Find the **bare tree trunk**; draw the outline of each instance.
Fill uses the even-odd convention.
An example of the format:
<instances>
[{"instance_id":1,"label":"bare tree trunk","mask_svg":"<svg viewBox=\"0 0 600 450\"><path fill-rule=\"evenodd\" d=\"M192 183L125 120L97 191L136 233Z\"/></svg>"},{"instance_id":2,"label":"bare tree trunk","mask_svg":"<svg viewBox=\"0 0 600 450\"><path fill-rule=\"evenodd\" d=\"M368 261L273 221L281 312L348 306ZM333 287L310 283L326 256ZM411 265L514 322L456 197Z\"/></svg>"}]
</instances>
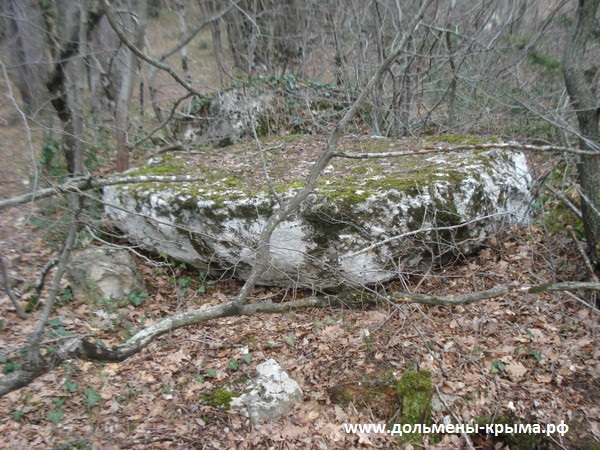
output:
<instances>
[{"instance_id":1,"label":"bare tree trunk","mask_svg":"<svg viewBox=\"0 0 600 450\"><path fill-rule=\"evenodd\" d=\"M581 207L588 254L598 270L600 269L600 147L599 133L600 109L593 82L596 74L586 74L586 49L591 30L595 27L596 19L600 4L600 0L579 0L576 18L571 34L565 48L563 63L563 69L565 84L575 110L579 125L580 137L580 148L586 150L593 150L598 154L590 155L581 155L578 167L579 181L582 193Z\"/></svg>"},{"instance_id":2,"label":"bare tree trunk","mask_svg":"<svg viewBox=\"0 0 600 450\"><path fill-rule=\"evenodd\" d=\"M448 91L448 103L447 126L449 132L452 132L455 126L455 116L456 118L455 104L457 89L457 71L454 59L450 33L446 30L445 35L445 41L448 52L448 59L451 70L451 79Z\"/></svg>"},{"instance_id":3,"label":"bare tree trunk","mask_svg":"<svg viewBox=\"0 0 600 450\"><path fill-rule=\"evenodd\" d=\"M121 74L121 83L117 100L115 121L117 145L116 150L116 170L120 172L127 170L129 167L129 149L127 139L127 135L129 112L129 108L135 77L135 71L138 64L138 58L128 47L125 51L125 58ZM138 20L134 21L133 26L134 42L137 48L143 48L146 22L146 1L140 1L136 9Z\"/></svg>"},{"instance_id":4,"label":"bare tree trunk","mask_svg":"<svg viewBox=\"0 0 600 450\"><path fill-rule=\"evenodd\" d=\"M88 66L88 83L91 94L91 103L90 108L95 119L100 120L102 113L109 113L112 117L115 112L115 102L117 95L117 80L118 74L116 69L115 58L121 45L117 36L107 21L103 18L94 31L89 33L87 58Z\"/></svg>"},{"instance_id":5,"label":"bare tree trunk","mask_svg":"<svg viewBox=\"0 0 600 450\"><path fill-rule=\"evenodd\" d=\"M86 66L85 59L87 55L87 17L88 15L87 0L80 0L79 25L79 55L74 62L75 74L75 91L73 109L73 132L74 136L73 149L73 176L80 176L84 174L84 99L86 78Z\"/></svg>"},{"instance_id":6,"label":"bare tree trunk","mask_svg":"<svg viewBox=\"0 0 600 450\"><path fill-rule=\"evenodd\" d=\"M0 4L0 12L3 18L4 31L10 52L12 78L19 91L28 115L36 115L37 111L47 102L48 96L44 86L48 72L48 62L46 57L44 28L40 11L35 0L3 0Z\"/></svg>"},{"instance_id":7,"label":"bare tree trunk","mask_svg":"<svg viewBox=\"0 0 600 450\"><path fill-rule=\"evenodd\" d=\"M185 6L181 0L176 0L176 5L178 13L178 17L179 39L182 42L186 39L186 34ZM180 50L181 62L182 70L186 81L191 82L191 78L189 74L188 60L187 55L187 46L182 46Z\"/></svg>"},{"instance_id":8,"label":"bare tree trunk","mask_svg":"<svg viewBox=\"0 0 600 450\"><path fill-rule=\"evenodd\" d=\"M223 84L223 76L225 72L222 62L222 46L220 26L219 21L212 21L210 24L211 35L215 59L219 72L220 83ZM204 14L208 18L214 16L217 12L217 8L214 0L199 0Z\"/></svg>"}]
</instances>

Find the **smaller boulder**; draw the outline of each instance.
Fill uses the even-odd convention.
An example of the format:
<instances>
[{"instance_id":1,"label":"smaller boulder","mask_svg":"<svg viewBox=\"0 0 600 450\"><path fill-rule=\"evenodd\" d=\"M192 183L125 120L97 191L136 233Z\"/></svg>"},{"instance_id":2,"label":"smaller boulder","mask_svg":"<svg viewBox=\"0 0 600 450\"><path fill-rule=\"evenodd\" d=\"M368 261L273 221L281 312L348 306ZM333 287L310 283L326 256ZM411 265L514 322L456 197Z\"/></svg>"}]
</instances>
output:
<instances>
[{"instance_id":1,"label":"smaller boulder","mask_svg":"<svg viewBox=\"0 0 600 450\"><path fill-rule=\"evenodd\" d=\"M246 409L251 421L254 425L258 425L262 421L268 421L277 420L291 410L295 404L302 399L303 393L296 381L292 379L288 375L275 360L270 359L256 366L258 377L250 383L249 391L239 397L233 398L230 405L231 409Z\"/></svg>"},{"instance_id":2,"label":"smaller boulder","mask_svg":"<svg viewBox=\"0 0 600 450\"><path fill-rule=\"evenodd\" d=\"M134 260L127 250L108 247L92 247L77 253L69 264L66 275L70 283L74 297L78 299L93 298L110 298L119 299L133 292L143 292L145 288L143 280L137 268Z\"/></svg>"}]
</instances>

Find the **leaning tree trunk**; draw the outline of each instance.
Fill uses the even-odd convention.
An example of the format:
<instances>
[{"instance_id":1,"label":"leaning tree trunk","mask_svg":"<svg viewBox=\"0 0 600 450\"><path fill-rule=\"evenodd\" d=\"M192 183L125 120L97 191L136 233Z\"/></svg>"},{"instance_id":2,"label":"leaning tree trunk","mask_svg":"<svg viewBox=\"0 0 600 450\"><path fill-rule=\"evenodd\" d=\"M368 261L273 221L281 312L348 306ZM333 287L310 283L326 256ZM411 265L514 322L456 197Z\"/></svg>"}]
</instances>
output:
<instances>
[{"instance_id":1,"label":"leaning tree trunk","mask_svg":"<svg viewBox=\"0 0 600 450\"><path fill-rule=\"evenodd\" d=\"M580 145L581 149L595 152L589 155L581 155L578 167L578 172L582 198L581 206L585 235L588 246L588 252L595 264L596 269L600 271L600 167L599 130L600 108L593 81L594 76L589 76L586 70L586 49L591 30L595 27L596 17L600 4L600 0L579 0L576 17L572 31L565 47L563 71L566 87L577 116L580 134Z\"/></svg>"}]
</instances>

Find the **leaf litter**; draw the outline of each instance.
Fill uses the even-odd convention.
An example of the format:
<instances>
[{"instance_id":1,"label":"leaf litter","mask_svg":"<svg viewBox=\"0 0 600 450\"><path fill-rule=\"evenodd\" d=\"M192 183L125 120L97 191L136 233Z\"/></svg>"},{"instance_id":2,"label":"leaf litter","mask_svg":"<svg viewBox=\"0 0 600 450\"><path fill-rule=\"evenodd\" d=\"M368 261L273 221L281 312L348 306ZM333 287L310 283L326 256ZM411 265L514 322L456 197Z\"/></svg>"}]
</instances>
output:
<instances>
[{"instance_id":1,"label":"leaf litter","mask_svg":"<svg viewBox=\"0 0 600 450\"><path fill-rule=\"evenodd\" d=\"M597 312L567 294L545 293L537 295L515 294L465 306L379 305L356 309L342 308L302 310L281 314L226 318L172 332L159 338L131 358L119 364L69 361L26 387L0 398L2 448L68 447L89 448L407 448L411 446L385 434L345 434L342 423L384 423L391 418L376 416L377 410L353 402L343 407L331 401L330 389L343 383L398 378L405 370L426 369L432 372L433 382L446 402L437 402L432 419L440 424L448 414L466 422L483 418L506 417L524 423L570 423L570 432L562 438L553 436L564 448L581 448L600 439L600 357ZM547 239L539 228L515 230L488 243L488 247L462 264L386 286L386 291L408 287L416 292L447 295L489 288L496 284L525 284L549 279ZM196 272L183 267L161 271L139 258L150 294L142 305L118 307L118 312L139 329L177 311L222 303L238 292L239 282L221 279L200 291ZM256 365L270 358L276 359L300 385L305 396L289 415L277 421L254 428L242 413L208 405L202 399L220 387L240 394ZM16 207L0 216L4 230L5 256L11 268L27 266L19 275L33 280L50 253L36 229L19 219L30 212ZM92 334L110 346L127 339L127 330L95 328L90 304L73 300L58 303L54 317L61 317L60 325L73 334ZM25 323L18 320L5 296L1 297L2 331L0 341L4 356L15 357L19 346L25 343L39 313L33 313ZM581 271L575 251L559 253L562 279L573 279ZM257 287L252 300L279 301L307 293ZM436 442L426 440L424 448L461 448L466 445L462 436L443 436ZM473 441L481 448L510 448L502 440L491 443L483 437ZM174 280L190 276L189 288L184 293ZM251 354L248 363L241 354Z\"/></svg>"}]
</instances>

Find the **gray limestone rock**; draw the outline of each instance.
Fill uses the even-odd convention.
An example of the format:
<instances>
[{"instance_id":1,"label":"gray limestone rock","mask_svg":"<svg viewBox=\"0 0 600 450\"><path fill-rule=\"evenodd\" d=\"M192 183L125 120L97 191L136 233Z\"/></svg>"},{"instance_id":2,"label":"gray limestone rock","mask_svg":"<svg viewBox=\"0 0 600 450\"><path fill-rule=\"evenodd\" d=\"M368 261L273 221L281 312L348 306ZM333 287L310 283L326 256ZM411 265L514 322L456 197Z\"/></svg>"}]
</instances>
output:
<instances>
[{"instance_id":1,"label":"gray limestone rock","mask_svg":"<svg viewBox=\"0 0 600 450\"><path fill-rule=\"evenodd\" d=\"M288 375L275 360L270 359L260 364L256 367L258 377L251 382L248 392L239 397L233 398L230 407L233 409L246 409L251 420L254 425L258 425L262 421L266 421L277 420L291 410L295 404L302 400L303 393L296 381L292 379Z\"/></svg>"},{"instance_id":2,"label":"gray limestone rock","mask_svg":"<svg viewBox=\"0 0 600 450\"><path fill-rule=\"evenodd\" d=\"M451 153L431 153L402 158L351 160L336 160L326 169L313 193L273 231L269 267L260 280L259 284L327 289L343 285L358 286L388 281L408 273L424 271L478 250L484 241L506 226L528 223L530 198L528 187L531 180L523 153L494 149ZM135 245L164 254L216 275L228 274L245 280L254 266L259 236L270 215L297 192L311 163L306 160L302 144L292 142L265 155L267 169L272 171L271 185L277 194L275 199L264 179L259 155L248 146L241 150L234 146L228 152L209 149L194 162L186 155L171 156L161 163L143 168L135 174L154 173L206 173L206 181L180 184L144 183L140 185L112 186L104 189L107 216ZM400 144L392 138L360 142L376 146L375 151L386 151ZM202 165L204 160L212 160L212 166Z\"/></svg>"},{"instance_id":3,"label":"gray limestone rock","mask_svg":"<svg viewBox=\"0 0 600 450\"><path fill-rule=\"evenodd\" d=\"M67 270L67 278L70 282L73 293L76 298L81 299L94 297L119 299L133 292L141 292L145 290L144 283L133 259L127 250L108 247L91 247L78 252L72 259Z\"/></svg>"}]
</instances>

